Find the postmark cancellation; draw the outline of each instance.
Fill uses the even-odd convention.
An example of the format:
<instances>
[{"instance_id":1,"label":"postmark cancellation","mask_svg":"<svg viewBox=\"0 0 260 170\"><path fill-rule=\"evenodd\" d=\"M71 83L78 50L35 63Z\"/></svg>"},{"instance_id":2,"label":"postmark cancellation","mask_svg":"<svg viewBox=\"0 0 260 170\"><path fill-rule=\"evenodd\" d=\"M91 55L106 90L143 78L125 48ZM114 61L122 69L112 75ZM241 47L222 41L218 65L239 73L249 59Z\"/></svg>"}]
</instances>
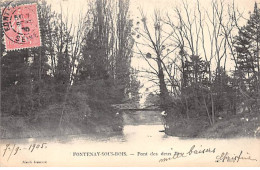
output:
<instances>
[{"instance_id":1,"label":"postmark cancellation","mask_svg":"<svg viewBox=\"0 0 260 170\"><path fill-rule=\"evenodd\" d=\"M38 19L37 12L37 4L25 4L17 6L11 6L10 4L7 6L2 8L2 25L3 27L6 50L13 50L26 48L39 47L41 44L40 32Z\"/></svg>"}]
</instances>

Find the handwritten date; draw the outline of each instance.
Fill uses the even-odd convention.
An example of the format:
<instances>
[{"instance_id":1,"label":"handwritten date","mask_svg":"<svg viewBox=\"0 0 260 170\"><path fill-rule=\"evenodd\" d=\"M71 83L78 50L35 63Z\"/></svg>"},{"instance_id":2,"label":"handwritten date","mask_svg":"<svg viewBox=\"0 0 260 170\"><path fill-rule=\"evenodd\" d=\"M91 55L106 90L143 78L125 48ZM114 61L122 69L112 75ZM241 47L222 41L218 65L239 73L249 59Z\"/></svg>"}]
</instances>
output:
<instances>
[{"instance_id":1,"label":"handwritten date","mask_svg":"<svg viewBox=\"0 0 260 170\"><path fill-rule=\"evenodd\" d=\"M4 148L2 157L8 157L7 160L8 162L10 158L11 157L16 155L22 151L28 151L32 153L33 152L37 150L44 149L48 148L47 147L47 143L33 143L35 144L31 144L27 146L23 147L16 144L6 144L5 148Z\"/></svg>"}]
</instances>

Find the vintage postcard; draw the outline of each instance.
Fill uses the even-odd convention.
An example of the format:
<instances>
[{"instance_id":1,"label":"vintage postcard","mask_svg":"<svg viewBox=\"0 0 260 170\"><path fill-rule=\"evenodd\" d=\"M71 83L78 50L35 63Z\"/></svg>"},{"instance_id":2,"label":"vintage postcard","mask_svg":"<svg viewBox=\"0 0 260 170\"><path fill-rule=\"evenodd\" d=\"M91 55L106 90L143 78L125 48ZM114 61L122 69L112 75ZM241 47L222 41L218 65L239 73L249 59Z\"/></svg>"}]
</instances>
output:
<instances>
[{"instance_id":1,"label":"vintage postcard","mask_svg":"<svg viewBox=\"0 0 260 170\"><path fill-rule=\"evenodd\" d=\"M0 133L0 167L260 167L260 5L260 0L12 0L0 0L1 15L0 20L0 57L1 92Z\"/></svg>"}]
</instances>

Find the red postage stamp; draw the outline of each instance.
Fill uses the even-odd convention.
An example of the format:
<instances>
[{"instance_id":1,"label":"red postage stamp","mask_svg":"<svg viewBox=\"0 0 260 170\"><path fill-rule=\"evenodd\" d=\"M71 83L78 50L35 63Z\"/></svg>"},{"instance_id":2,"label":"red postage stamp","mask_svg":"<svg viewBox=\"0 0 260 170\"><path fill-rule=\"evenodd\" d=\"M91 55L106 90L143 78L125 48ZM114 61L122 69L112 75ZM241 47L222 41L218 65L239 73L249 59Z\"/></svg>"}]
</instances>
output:
<instances>
[{"instance_id":1,"label":"red postage stamp","mask_svg":"<svg viewBox=\"0 0 260 170\"><path fill-rule=\"evenodd\" d=\"M21 5L13 7L9 6L2 9L2 19L3 23L2 23L5 36L5 40L6 50L12 50L26 48L37 47L41 45L41 41L40 34L38 18L37 13L37 4L28 4L24 5Z\"/></svg>"}]
</instances>

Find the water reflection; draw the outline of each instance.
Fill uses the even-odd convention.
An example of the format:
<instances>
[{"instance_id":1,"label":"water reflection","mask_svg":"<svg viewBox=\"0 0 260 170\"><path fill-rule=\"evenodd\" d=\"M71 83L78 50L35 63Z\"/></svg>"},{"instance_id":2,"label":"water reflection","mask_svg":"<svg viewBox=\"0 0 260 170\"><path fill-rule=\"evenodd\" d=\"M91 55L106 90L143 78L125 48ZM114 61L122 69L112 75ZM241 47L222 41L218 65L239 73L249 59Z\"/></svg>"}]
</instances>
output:
<instances>
[{"instance_id":1,"label":"water reflection","mask_svg":"<svg viewBox=\"0 0 260 170\"><path fill-rule=\"evenodd\" d=\"M72 144L79 143L77 144L92 143L113 143L126 144L140 142L160 142L173 137L168 136L163 132L159 132L165 129L164 128L159 117L159 112L140 112L140 111L133 114L123 114L124 122L124 127L122 132L107 133L91 134L72 135L68 136L60 136L46 137L36 138L14 139L7 139L4 141L10 141L22 144L30 143L35 142L44 142L48 141L48 143Z\"/></svg>"},{"instance_id":2,"label":"water reflection","mask_svg":"<svg viewBox=\"0 0 260 170\"><path fill-rule=\"evenodd\" d=\"M159 131L163 129L163 125L125 125L123 130L121 133L107 134L86 135L78 135L66 137L60 137L56 138L56 142L63 143L83 143L87 142L94 143L98 142L107 143L117 143L126 144L140 141L138 142L147 142L156 141L160 142L170 137L164 134L166 133L160 132Z\"/></svg>"}]
</instances>

